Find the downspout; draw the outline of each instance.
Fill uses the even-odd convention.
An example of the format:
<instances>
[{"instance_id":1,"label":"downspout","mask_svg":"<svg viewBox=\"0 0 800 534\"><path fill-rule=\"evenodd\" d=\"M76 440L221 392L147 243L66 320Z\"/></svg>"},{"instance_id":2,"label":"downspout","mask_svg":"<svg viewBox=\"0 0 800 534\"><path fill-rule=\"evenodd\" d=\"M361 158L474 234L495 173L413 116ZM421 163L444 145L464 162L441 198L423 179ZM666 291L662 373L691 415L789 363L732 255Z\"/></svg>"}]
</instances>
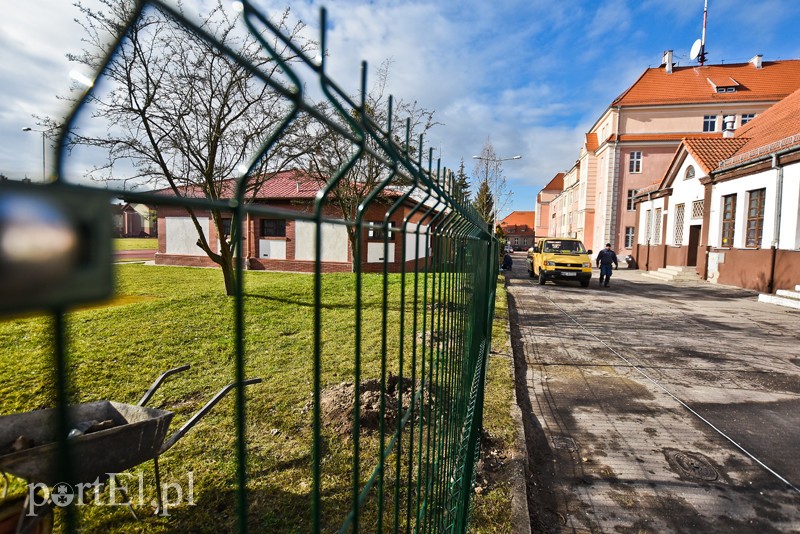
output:
<instances>
[{"instance_id":1,"label":"downspout","mask_svg":"<svg viewBox=\"0 0 800 534\"><path fill-rule=\"evenodd\" d=\"M616 183L612 185L612 213L621 211L617 205L616 210L614 206L617 202L617 198L620 192L619 183L620 185L622 170L620 166L619 139L620 133L619 128L621 111L621 107L619 104L617 107L615 131L614 166L616 170L615 177ZM610 225L610 234L607 242L611 242L613 249L617 249L616 237L619 233L619 222L621 218L621 213L617 218L615 225ZM615 232L615 226L617 227Z\"/></svg>"},{"instance_id":2,"label":"downspout","mask_svg":"<svg viewBox=\"0 0 800 534\"><path fill-rule=\"evenodd\" d=\"M647 226L649 229L647 237L647 252L645 270L649 272L649 263L651 243L651 237L653 230L653 213L654 211L652 203L652 192L647 192L648 198L648 205L649 209L648 222Z\"/></svg>"},{"instance_id":3,"label":"downspout","mask_svg":"<svg viewBox=\"0 0 800 534\"><path fill-rule=\"evenodd\" d=\"M783 169L778 160L778 153L772 154L772 168L776 170L776 194L774 222L773 235L773 239L771 245L771 259L770 274L768 284L768 293L771 294L775 291L775 271L777 250L780 244L781 216L782 196L784 176Z\"/></svg>"},{"instance_id":4,"label":"downspout","mask_svg":"<svg viewBox=\"0 0 800 534\"><path fill-rule=\"evenodd\" d=\"M250 264L251 252L254 252L254 248L252 231L250 221L250 215L248 211L246 214L246 252L243 266L245 270L249 270Z\"/></svg>"}]
</instances>

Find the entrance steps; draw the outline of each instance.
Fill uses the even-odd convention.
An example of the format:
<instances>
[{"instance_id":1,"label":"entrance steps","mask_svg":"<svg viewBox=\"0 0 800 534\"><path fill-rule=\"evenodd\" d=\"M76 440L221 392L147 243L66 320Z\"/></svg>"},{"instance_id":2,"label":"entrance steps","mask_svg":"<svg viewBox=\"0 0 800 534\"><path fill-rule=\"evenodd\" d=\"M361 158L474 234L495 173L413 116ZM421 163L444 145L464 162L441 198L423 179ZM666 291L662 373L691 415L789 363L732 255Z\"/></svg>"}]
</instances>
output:
<instances>
[{"instance_id":1,"label":"entrance steps","mask_svg":"<svg viewBox=\"0 0 800 534\"><path fill-rule=\"evenodd\" d=\"M782 306L796 309L800 309L800 285L796 285L794 290L778 290L775 295L765 294L759 294L758 301Z\"/></svg>"},{"instance_id":2,"label":"entrance steps","mask_svg":"<svg viewBox=\"0 0 800 534\"><path fill-rule=\"evenodd\" d=\"M649 271L641 274L648 277L657 279L668 282L694 282L701 281L695 266L668 266L664 268L660 268L656 271Z\"/></svg>"}]
</instances>

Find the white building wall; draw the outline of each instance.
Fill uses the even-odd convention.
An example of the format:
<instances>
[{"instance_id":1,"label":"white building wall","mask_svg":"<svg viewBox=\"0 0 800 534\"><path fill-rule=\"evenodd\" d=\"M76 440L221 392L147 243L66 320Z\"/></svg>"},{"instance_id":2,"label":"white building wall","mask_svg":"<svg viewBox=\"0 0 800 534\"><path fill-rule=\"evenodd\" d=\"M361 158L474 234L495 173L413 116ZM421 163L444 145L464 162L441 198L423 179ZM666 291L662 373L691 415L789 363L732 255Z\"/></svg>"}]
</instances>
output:
<instances>
[{"instance_id":1,"label":"white building wall","mask_svg":"<svg viewBox=\"0 0 800 534\"><path fill-rule=\"evenodd\" d=\"M689 226L702 224L702 219L691 219L693 201L704 201L705 187L700 183L700 179L705 177L701 168L691 156L687 155L672 184L673 191L670 200L670 206L667 221L666 244L675 245L675 225L676 205L685 204L682 245L688 245ZM687 170L691 165L696 173L694 178L687 180L685 178Z\"/></svg>"},{"instance_id":2,"label":"white building wall","mask_svg":"<svg viewBox=\"0 0 800 534\"><path fill-rule=\"evenodd\" d=\"M426 256L426 233L428 230L428 225L417 225L413 223L409 223L404 237L406 250L405 253L405 261L413 260L418 258L422 258ZM419 239L417 239L417 230L419 227ZM392 254L392 261L394 261Z\"/></svg>"},{"instance_id":3,"label":"white building wall","mask_svg":"<svg viewBox=\"0 0 800 534\"><path fill-rule=\"evenodd\" d=\"M780 248L787 249L800 249L800 163L795 163L784 168L783 189L783 198L781 216Z\"/></svg>"},{"instance_id":4,"label":"white building wall","mask_svg":"<svg viewBox=\"0 0 800 534\"><path fill-rule=\"evenodd\" d=\"M321 253L321 260L328 262L348 262L349 241L346 227L342 224L322 223L320 227L322 248ZM315 222L297 220L295 224L295 237L296 241L295 252L295 259L303 261L315 261L315 246L316 226Z\"/></svg>"},{"instance_id":5,"label":"white building wall","mask_svg":"<svg viewBox=\"0 0 800 534\"><path fill-rule=\"evenodd\" d=\"M664 212L664 198L658 198L641 202L638 225L639 230L638 237L638 243L642 245L647 245L649 240L651 244L657 244L654 233L656 228L655 212L658 208L662 210L661 215L663 219ZM648 216L650 219L650 223L648 226ZM649 227L650 234L646 233Z\"/></svg>"},{"instance_id":6,"label":"white building wall","mask_svg":"<svg viewBox=\"0 0 800 534\"><path fill-rule=\"evenodd\" d=\"M726 182L718 183L713 186L711 198L711 211L709 221L709 245L717 247L721 246L722 214L722 198L728 195L737 194L733 248L744 248L747 222L748 192L762 188L766 188L762 241L761 248L769 248L774 236L774 228L776 200L776 171L772 169L766 171Z\"/></svg>"},{"instance_id":7,"label":"white building wall","mask_svg":"<svg viewBox=\"0 0 800 534\"><path fill-rule=\"evenodd\" d=\"M166 254L198 256L205 256L205 252L197 246L198 235L191 217L165 217L166 239ZM209 219L199 219L200 226L206 236L208 236L209 226Z\"/></svg>"}]
</instances>

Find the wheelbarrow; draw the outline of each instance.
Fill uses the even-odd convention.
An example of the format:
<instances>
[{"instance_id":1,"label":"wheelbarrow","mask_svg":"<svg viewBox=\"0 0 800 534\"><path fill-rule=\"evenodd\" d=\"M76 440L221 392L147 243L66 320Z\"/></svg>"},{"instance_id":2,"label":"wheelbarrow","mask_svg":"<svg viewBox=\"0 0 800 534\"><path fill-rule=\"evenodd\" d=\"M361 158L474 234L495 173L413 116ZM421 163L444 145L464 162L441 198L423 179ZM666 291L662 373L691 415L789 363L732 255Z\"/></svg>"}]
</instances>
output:
<instances>
[{"instance_id":1,"label":"wheelbarrow","mask_svg":"<svg viewBox=\"0 0 800 534\"><path fill-rule=\"evenodd\" d=\"M72 462L70 473L73 483L91 484L98 480L105 481L110 475L120 473L146 461L153 460L158 503L157 514L163 512L158 457L168 450L182 437L232 389L236 387L235 383L225 386L178 430L167 439L167 434L174 412L146 407L147 403L169 375L188 370L189 364L163 372L135 406L107 400L71 405L67 409L70 432L69 447ZM57 434L57 409L44 409L0 417L0 447L18 441L24 436L26 448L0 455L0 471L5 479L6 473L25 479L30 483L41 483L50 487L65 481L61 479L65 471L60 466L60 440ZM20 511L16 532L25 532L38 521L36 517L49 514L55 504L51 501L36 511L34 519L26 524L24 512L29 506L30 491ZM262 382L259 377L243 381L246 385ZM135 515L126 494L122 493L131 511ZM88 421L104 423L86 427ZM99 430L84 434L93 427ZM8 482L3 491L4 498Z\"/></svg>"}]
</instances>

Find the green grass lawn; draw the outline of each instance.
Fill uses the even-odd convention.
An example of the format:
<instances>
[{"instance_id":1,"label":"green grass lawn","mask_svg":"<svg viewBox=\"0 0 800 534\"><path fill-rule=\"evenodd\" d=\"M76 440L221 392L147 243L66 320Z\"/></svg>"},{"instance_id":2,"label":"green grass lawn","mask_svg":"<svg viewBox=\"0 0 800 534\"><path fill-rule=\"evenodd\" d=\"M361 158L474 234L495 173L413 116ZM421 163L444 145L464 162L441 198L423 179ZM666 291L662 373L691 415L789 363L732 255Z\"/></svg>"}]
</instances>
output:
<instances>
[{"instance_id":1,"label":"green grass lawn","mask_svg":"<svg viewBox=\"0 0 800 534\"><path fill-rule=\"evenodd\" d=\"M176 412L171 431L178 428L234 377L233 334L233 300L225 295L219 270L122 265L116 267L118 298L105 305L73 312L66 316L72 403L106 399L135 404L160 372L189 362L193 369L170 378L148 405ZM249 520L255 532L306 532L310 530L312 361L313 353L313 276L298 274L252 272L246 274L245 351L247 377L262 377L263 383L247 387L247 422ZM235 525L235 426L233 395L223 400L159 460L162 483L180 483L186 491L188 473L193 477L193 506L176 505L166 518L149 517L147 506L138 508L145 520L137 523L122 506L85 506L77 508L86 531L207 532L231 531ZM51 318L41 316L0 320L0 413L7 414L52 406ZM405 353L404 374L411 374L410 355L415 344L408 326L404 340L398 339L401 315L409 326L414 315L408 304L404 315L399 308L401 276L391 274L388 280L387 339L383 340L383 277L368 274L363 279L361 344L363 378L380 377L382 344L387 343L387 368L398 373L401 342ZM355 278L350 274L330 274L323 277L322 328L322 387L353 380ZM350 503L352 455L351 438L324 427L322 452L323 530L338 529ZM506 360L490 359L485 415L486 429L500 441L513 443L513 427L508 410L512 391ZM500 485L476 502L474 528L482 532L511 532L505 525L511 495L506 485ZM372 473L380 444L375 432L361 435L361 483ZM495 340L505 344L505 292L498 299ZM154 498L151 461L130 471L143 476L146 500ZM374 490L365 507L363 525L375 524ZM392 495L393 465L386 465L387 495ZM12 478L11 493L24 491L23 482ZM387 502L385 517L390 524L394 506ZM413 284L404 286L410 296Z\"/></svg>"},{"instance_id":2,"label":"green grass lawn","mask_svg":"<svg viewBox=\"0 0 800 534\"><path fill-rule=\"evenodd\" d=\"M158 238L154 237L148 238L115 238L113 241L114 250L157 250L158 246Z\"/></svg>"}]
</instances>

